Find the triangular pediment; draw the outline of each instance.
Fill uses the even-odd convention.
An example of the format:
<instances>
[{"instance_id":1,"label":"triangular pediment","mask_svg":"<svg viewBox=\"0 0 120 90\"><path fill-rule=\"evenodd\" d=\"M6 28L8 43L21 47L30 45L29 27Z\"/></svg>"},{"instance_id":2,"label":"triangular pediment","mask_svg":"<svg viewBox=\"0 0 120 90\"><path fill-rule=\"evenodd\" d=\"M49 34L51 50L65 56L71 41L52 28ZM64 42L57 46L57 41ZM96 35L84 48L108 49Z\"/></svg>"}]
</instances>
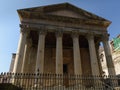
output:
<instances>
[{"instance_id":1,"label":"triangular pediment","mask_svg":"<svg viewBox=\"0 0 120 90\"><path fill-rule=\"evenodd\" d=\"M37 13L48 14L62 16L70 17L79 18L85 18L99 20L105 20L105 19L96 15L86 11L87 10L84 10L73 5L68 3L62 3L60 4L56 4L44 6L38 7L29 8L25 9L17 10L20 11L26 11L31 13L35 13L36 12Z\"/></svg>"},{"instance_id":2,"label":"triangular pediment","mask_svg":"<svg viewBox=\"0 0 120 90\"><path fill-rule=\"evenodd\" d=\"M80 20L84 20L86 24L87 23L88 23L92 21L92 23L96 23L100 24L102 22L104 25L106 22L106 25L109 25L111 22L101 17L91 13L87 11L77 7L68 3L61 3L63 4L58 4L43 6L31 8L22 9L18 10L18 13L20 17L20 19L24 18L35 19L41 18L49 19L53 18L51 19L53 20L55 16L56 21L57 19L59 20L65 18L63 19L68 18L65 20L68 21L67 19L73 19L75 18L74 22L75 21L78 22L80 21L81 22ZM77 18L79 19L76 21L76 17ZM58 17L59 15L60 17L60 18Z\"/></svg>"},{"instance_id":3,"label":"triangular pediment","mask_svg":"<svg viewBox=\"0 0 120 90\"><path fill-rule=\"evenodd\" d=\"M87 19L87 17L83 15L81 15L78 13L68 9L64 9L62 10L52 11L47 13L47 14L54 15L67 17L78 18L83 19Z\"/></svg>"}]
</instances>

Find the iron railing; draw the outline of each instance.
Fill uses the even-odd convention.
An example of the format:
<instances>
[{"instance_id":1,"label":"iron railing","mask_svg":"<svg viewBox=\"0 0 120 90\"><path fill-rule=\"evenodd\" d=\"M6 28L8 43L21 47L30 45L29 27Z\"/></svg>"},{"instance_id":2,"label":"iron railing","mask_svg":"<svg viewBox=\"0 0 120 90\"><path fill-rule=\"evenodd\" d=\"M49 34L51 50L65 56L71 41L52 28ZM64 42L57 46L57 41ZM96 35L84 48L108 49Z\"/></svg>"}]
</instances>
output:
<instances>
[{"instance_id":1,"label":"iron railing","mask_svg":"<svg viewBox=\"0 0 120 90\"><path fill-rule=\"evenodd\" d=\"M120 90L120 78L119 78L115 76L95 76L87 75L89 76L76 75L62 74L64 75L60 74L44 74L36 73L38 74L30 73L1 73L0 76L0 85L3 84L10 84L16 86L20 88L22 88L22 90Z\"/></svg>"}]
</instances>

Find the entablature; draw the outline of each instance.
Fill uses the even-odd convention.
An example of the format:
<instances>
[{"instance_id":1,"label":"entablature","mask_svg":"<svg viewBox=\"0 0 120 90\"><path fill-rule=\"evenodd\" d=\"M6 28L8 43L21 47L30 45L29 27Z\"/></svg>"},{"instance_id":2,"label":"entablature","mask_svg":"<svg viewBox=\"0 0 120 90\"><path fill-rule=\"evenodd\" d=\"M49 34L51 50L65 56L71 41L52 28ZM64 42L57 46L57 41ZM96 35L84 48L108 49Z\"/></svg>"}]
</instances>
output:
<instances>
[{"instance_id":1,"label":"entablature","mask_svg":"<svg viewBox=\"0 0 120 90\"><path fill-rule=\"evenodd\" d=\"M70 27L66 26L53 25L49 24L43 24L29 23L23 23L19 25L21 26L20 27L28 30L32 30L37 31L44 30L48 32L58 32L58 30L61 30L65 33L71 33L78 32L80 34L84 34L93 33L96 35L94 36L99 35L103 35L105 33L106 35L107 31L108 30L93 30L95 29L91 30L79 27L72 27L68 26Z\"/></svg>"},{"instance_id":2,"label":"entablature","mask_svg":"<svg viewBox=\"0 0 120 90\"><path fill-rule=\"evenodd\" d=\"M84 19L78 18L69 17L65 16L61 16L49 14L47 14L36 12L22 11L21 13L19 10L19 12L21 16L19 17L21 17L21 21L25 19L29 19L32 20L30 19L42 20L46 20L55 22L68 23L74 24L89 25L93 25L107 28L109 26L110 22L106 21L98 20L90 19L86 19L82 18Z\"/></svg>"}]
</instances>

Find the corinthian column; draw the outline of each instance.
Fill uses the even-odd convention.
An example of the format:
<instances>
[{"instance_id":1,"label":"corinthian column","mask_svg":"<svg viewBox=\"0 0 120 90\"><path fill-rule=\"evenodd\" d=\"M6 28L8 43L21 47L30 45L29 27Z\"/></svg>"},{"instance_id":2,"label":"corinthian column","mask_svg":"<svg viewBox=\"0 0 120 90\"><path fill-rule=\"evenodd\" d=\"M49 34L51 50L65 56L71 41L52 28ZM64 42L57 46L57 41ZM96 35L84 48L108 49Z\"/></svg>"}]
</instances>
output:
<instances>
[{"instance_id":1,"label":"corinthian column","mask_svg":"<svg viewBox=\"0 0 120 90\"><path fill-rule=\"evenodd\" d=\"M104 34L102 37L102 40L104 48L106 59L108 70L109 75L116 75L114 66L111 53L110 48L108 41L109 39L108 34Z\"/></svg>"},{"instance_id":2,"label":"corinthian column","mask_svg":"<svg viewBox=\"0 0 120 90\"><path fill-rule=\"evenodd\" d=\"M46 35L45 31L39 31L39 36L38 45L37 54L36 67L36 72L39 70L40 73L44 73L44 56L45 42L45 35Z\"/></svg>"},{"instance_id":3,"label":"corinthian column","mask_svg":"<svg viewBox=\"0 0 120 90\"><path fill-rule=\"evenodd\" d=\"M32 41L31 38L27 38L27 39L24 52L23 61L22 66L21 73L28 73L29 72L28 70L29 66L28 68L29 64L28 66L29 60L29 58L28 60L30 51L32 45Z\"/></svg>"},{"instance_id":4,"label":"corinthian column","mask_svg":"<svg viewBox=\"0 0 120 90\"><path fill-rule=\"evenodd\" d=\"M77 33L73 33L75 34L72 34L73 42L73 52L74 56L73 54L74 58L74 71L75 75L82 75L82 71L81 60L80 52L79 41L79 35Z\"/></svg>"},{"instance_id":5,"label":"corinthian column","mask_svg":"<svg viewBox=\"0 0 120 90\"><path fill-rule=\"evenodd\" d=\"M90 59L91 63L92 75L100 75L98 63L96 52L94 40L94 38L93 34L88 34L87 37L88 42L89 46Z\"/></svg>"},{"instance_id":6,"label":"corinthian column","mask_svg":"<svg viewBox=\"0 0 120 90\"><path fill-rule=\"evenodd\" d=\"M19 42L17 51L15 61L13 72L16 73L20 73L21 71L23 59L24 52L26 40L27 34L26 30L22 29L21 29Z\"/></svg>"},{"instance_id":7,"label":"corinthian column","mask_svg":"<svg viewBox=\"0 0 120 90\"><path fill-rule=\"evenodd\" d=\"M57 32L56 35L56 74L63 74L63 53L62 48L63 50L62 45L62 32Z\"/></svg>"}]
</instances>

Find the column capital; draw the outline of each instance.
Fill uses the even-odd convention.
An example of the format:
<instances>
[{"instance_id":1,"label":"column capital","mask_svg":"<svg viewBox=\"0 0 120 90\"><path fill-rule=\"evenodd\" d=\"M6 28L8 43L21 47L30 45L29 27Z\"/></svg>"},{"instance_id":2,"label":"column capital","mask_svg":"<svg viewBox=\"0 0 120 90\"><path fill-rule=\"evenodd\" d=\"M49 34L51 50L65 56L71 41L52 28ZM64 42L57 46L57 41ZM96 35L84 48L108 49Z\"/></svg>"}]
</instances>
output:
<instances>
[{"instance_id":1,"label":"column capital","mask_svg":"<svg viewBox=\"0 0 120 90\"><path fill-rule=\"evenodd\" d=\"M31 27L27 24L19 24L20 28L26 28Z\"/></svg>"},{"instance_id":2,"label":"column capital","mask_svg":"<svg viewBox=\"0 0 120 90\"><path fill-rule=\"evenodd\" d=\"M109 34L108 33L104 33L101 38L103 42L104 41L108 41L109 39Z\"/></svg>"},{"instance_id":3,"label":"column capital","mask_svg":"<svg viewBox=\"0 0 120 90\"><path fill-rule=\"evenodd\" d=\"M91 33L87 33L86 38L89 40L94 39L94 33L90 32Z\"/></svg>"},{"instance_id":4,"label":"column capital","mask_svg":"<svg viewBox=\"0 0 120 90\"><path fill-rule=\"evenodd\" d=\"M57 31L56 32L56 37L62 37L63 35L63 31L61 30Z\"/></svg>"},{"instance_id":5,"label":"column capital","mask_svg":"<svg viewBox=\"0 0 120 90\"><path fill-rule=\"evenodd\" d=\"M40 30L37 32L41 35L46 35L47 31L45 30Z\"/></svg>"},{"instance_id":6,"label":"column capital","mask_svg":"<svg viewBox=\"0 0 120 90\"><path fill-rule=\"evenodd\" d=\"M27 33L29 31L23 28L21 28L20 31L22 33Z\"/></svg>"},{"instance_id":7,"label":"column capital","mask_svg":"<svg viewBox=\"0 0 120 90\"><path fill-rule=\"evenodd\" d=\"M72 39L73 38L77 37L78 39L79 35L78 31L74 31L76 32L72 32L71 37L72 35Z\"/></svg>"}]
</instances>

